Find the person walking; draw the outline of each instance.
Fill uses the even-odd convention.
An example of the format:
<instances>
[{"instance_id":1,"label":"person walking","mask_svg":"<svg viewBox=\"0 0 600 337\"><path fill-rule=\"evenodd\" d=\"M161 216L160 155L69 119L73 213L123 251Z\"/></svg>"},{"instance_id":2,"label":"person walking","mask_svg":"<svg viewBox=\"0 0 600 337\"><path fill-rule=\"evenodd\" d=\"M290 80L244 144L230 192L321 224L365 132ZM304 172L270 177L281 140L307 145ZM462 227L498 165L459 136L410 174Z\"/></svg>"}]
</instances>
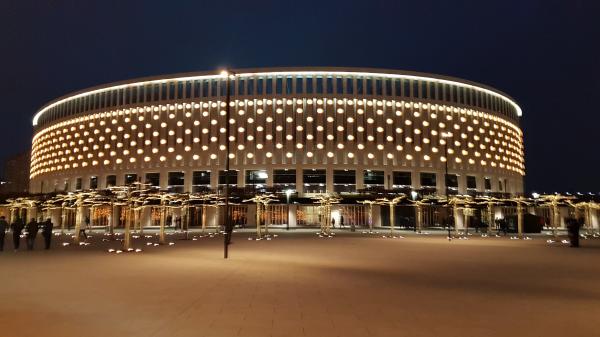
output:
<instances>
[{"instance_id":1,"label":"person walking","mask_svg":"<svg viewBox=\"0 0 600 337\"><path fill-rule=\"evenodd\" d=\"M4 245L5 235L6 231L8 228L8 224L6 221L4 216L0 216L0 252L3 251Z\"/></svg>"},{"instance_id":2,"label":"person walking","mask_svg":"<svg viewBox=\"0 0 600 337\"><path fill-rule=\"evenodd\" d=\"M42 235L44 239L45 245L45 249L48 250L50 249L52 233L53 231L53 223L52 223L50 218L49 218L45 221L44 226L42 231Z\"/></svg>"},{"instance_id":3,"label":"person walking","mask_svg":"<svg viewBox=\"0 0 600 337\"><path fill-rule=\"evenodd\" d=\"M39 230L39 226L37 222L34 218L31 218L30 222L26 225L27 235L26 240L27 244L27 248L28 250L32 250L34 249L35 239Z\"/></svg>"},{"instance_id":4,"label":"person walking","mask_svg":"<svg viewBox=\"0 0 600 337\"><path fill-rule=\"evenodd\" d=\"M13 236L13 244L14 250L15 252L19 250L20 244L20 239L24 226L22 221L19 217L11 224L11 228Z\"/></svg>"},{"instance_id":5,"label":"person walking","mask_svg":"<svg viewBox=\"0 0 600 337\"><path fill-rule=\"evenodd\" d=\"M87 241L88 237L86 233L86 230L89 224L89 217L86 217L84 222L81 223L79 231L78 236L83 236Z\"/></svg>"}]
</instances>

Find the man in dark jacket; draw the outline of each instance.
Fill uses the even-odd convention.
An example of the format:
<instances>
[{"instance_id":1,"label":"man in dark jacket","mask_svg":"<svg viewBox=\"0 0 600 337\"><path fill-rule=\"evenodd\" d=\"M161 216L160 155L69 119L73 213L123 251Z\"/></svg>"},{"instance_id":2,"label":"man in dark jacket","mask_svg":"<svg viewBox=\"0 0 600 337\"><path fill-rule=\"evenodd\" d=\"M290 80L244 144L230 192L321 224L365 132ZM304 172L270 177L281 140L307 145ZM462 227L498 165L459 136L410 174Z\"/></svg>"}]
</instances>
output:
<instances>
[{"instance_id":1,"label":"man in dark jacket","mask_svg":"<svg viewBox=\"0 0 600 337\"><path fill-rule=\"evenodd\" d=\"M5 233L8 227L8 223L6 221L4 216L0 216L0 251L3 251L5 237Z\"/></svg>"},{"instance_id":2,"label":"man in dark jacket","mask_svg":"<svg viewBox=\"0 0 600 337\"><path fill-rule=\"evenodd\" d=\"M13 246L15 251L19 250L20 242L20 237L22 233L24 226L22 221L19 217L11 224L11 228L13 235Z\"/></svg>"},{"instance_id":3,"label":"man in dark jacket","mask_svg":"<svg viewBox=\"0 0 600 337\"><path fill-rule=\"evenodd\" d=\"M45 243L45 248L46 250L50 249L51 240L53 228L53 223L52 223L50 218L48 218L45 222L42 231L42 235L44 239Z\"/></svg>"},{"instance_id":4,"label":"man in dark jacket","mask_svg":"<svg viewBox=\"0 0 600 337\"><path fill-rule=\"evenodd\" d=\"M39 227L37 221L33 218L32 218L26 227L27 233L27 246L28 250L33 250L34 248L35 239L39 230Z\"/></svg>"}]
</instances>

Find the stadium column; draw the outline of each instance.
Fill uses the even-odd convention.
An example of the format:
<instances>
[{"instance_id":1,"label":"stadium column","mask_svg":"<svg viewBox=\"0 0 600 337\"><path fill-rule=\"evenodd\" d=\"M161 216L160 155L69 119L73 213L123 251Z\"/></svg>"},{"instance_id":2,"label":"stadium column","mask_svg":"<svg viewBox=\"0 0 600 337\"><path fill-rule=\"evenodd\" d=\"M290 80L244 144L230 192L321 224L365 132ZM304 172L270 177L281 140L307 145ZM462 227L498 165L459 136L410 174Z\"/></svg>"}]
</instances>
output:
<instances>
[{"instance_id":1,"label":"stadium column","mask_svg":"<svg viewBox=\"0 0 600 337\"><path fill-rule=\"evenodd\" d=\"M360 190L364 189L364 167L362 166L356 166L355 171L355 177L356 189L357 191Z\"/></svg>"},{"instance_id":2,"label":"stadium column","mask_svg":"<svg viewBox=\"0 0 600 337\"><path fill-rule=\"evenodd\" d=\"M414 169L412 170L411 171L411 188L414 190L416 190L420 188L420 172ZM436 188L437 190L437 185Z\"/></svg>"},{"instance_id":3,"label":"stadium column","mask_svg":"<svg viewBox=\"0 0 600 337\"><path fill-rule=\"evenodd\" d=\"M441 172L436 172L436 186L437 194L439 195L446 196L447 190L446 192L445 172L443 168L442 168Z\"/></svg>"},{"instance_id":4,"label":"stadium column","mask_svg":"<svg viewBox=\"0 0 600 337\"><path fill-rule=\"evenodd\" d=\"M466 194L466 179L467 179L465 174L459 174L461 175L457 175L458 183L458 193L461 194Z\"/></svg>"},{"instance_id":5,"label":"stadium column","mask_svg":"<svg viewBox=\"0 0 600 337\"><path fill-rule=\"evenodd\" d=\"M298 196L300 196L304 193L303 188L303 171L302 166L298 165L296 167L296 189Z\"/></svg>"},{"instance_id":6,"label":"stadium column","mask_svg":"<svg viewBox=\"0 0 600 337\"><path fill-rule=\"evenodd\" d=\"M191 193L192 191L192 185L193 173L192 169L185 169L184 172L184 192L188 192Z\"/></svg>"},{"instance_id":7,"label":"stadium column","mask_svg":"<svg viewBox=\"0 0 600 337\"><path fill-rule=\"evenodd\" d=\"M476 187L478 192L484 192L485 190L485 176L483 175L477 175L476 178Z\"/></svg>"},{"instance_id":8,"label":"stadium column","mask_svg":"<svg viewBox=\"0 0 600 337\"><path fill-rule=\"evenodd\" d=\"M327 167L326 168L326 192L331 193L335 192L334 191L333 176L333 167L329 166Z\"/></svg>"}]
</instances>

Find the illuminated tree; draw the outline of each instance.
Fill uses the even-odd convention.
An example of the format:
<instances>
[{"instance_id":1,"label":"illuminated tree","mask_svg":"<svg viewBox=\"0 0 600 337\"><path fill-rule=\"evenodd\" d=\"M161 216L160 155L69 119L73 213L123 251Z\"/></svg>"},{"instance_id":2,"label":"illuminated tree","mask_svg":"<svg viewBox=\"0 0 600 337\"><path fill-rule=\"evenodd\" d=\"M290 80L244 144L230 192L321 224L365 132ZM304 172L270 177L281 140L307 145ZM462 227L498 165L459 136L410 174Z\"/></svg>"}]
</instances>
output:
<instances>
[{"instance_id":1,"label":"illuminated tree","mask_svg":"<svg viewBox=\"0 0 600 337\"><path fill-rule=\"evenodd\" d=\"M390 238L395 238L394 234L395 220L395 206L399 203L404 199L406 198L406 195L402 194L390 199L388 198L382 198L376 199L376 203L382 205L387 205L389 206L390 218Z\"/></svg>"},{"instance_id":2,"label":"illuminated tree","mask_svg":"<svg viewBox=\"0 0 600 337\"><path fill-rule=\"evenodd\" d=\"M373 205L376 204L377 204L377 202L373 200L363 200L357 202L360 203L364 205L367 205L368 209L368 218L369 234L373 234Z\"/></svg>"},{"instance_id":3,"label":"illuminated tree","mask_svg":"<svg viewBox=\"0 0 600 337\"><path fill-rule=\"evenodd\" d=\"M311 199L317 200L314 202L320 204L320 208L322 215L320 233L322 235L331 236L331 209L333 204L339 203L341 199L335 194L331 193L325 193L316 195Z\"/></svg>"}]
</instances>

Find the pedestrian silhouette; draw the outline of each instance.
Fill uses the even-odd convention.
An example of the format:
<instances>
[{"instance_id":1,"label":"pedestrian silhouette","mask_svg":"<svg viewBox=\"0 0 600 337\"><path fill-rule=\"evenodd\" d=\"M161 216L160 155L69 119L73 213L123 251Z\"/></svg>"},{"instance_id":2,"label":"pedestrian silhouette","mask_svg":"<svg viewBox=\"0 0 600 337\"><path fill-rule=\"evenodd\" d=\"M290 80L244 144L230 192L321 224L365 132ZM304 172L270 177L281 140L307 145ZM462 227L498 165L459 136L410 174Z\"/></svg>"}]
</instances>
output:
<instances>
[{"instance_id":1,"label":"pedestrian silhouette","mask_svg":"<svg viewBox=\"0 0 600 337\"><path fill-rule=\"evenodd\" d=\"M28 223L26 227L27 233L26 239L27 245L27 249L29 250L33 250L34 248L35 239L39 230L39 227L37 221L33 218L32 217L29 223Z\"/></svg>"},{"instance_id":2,"label":"pedestrian silhouette","mask_svg":"<svg viewBox=\"0 0 600 337\"><path fill-rule=\"evenodd\" d=\"M52 235L53 227L53 223L52 223L50 218L48 218L45 222L42 231L42 235L44 239L45 243L45 248L46 250L50 249Z\"/></svg>"},{"instance_id":3,"label":"pedestrian silhouette","mask_svg":"<svg viewBox=\"0 0 600 337\"><path fill-rule=\"evenodd\" d=\"M5 235L6 231L8 228L8 224L6 221L4 216L0 216L0 251L3 251L4 245Z\"/></svg>"},{"instance_id":4,"label":"pedestrian silhouette","mask_svg":"<svg viewBox=\"0 0 600 337\"><path fill-rule=\"evenodd\" d=\"M20 237L22 233L24 226L23 221L19 218L18 218L11 224L11 228L13 235L13 246L15 251L19 251L18 250L20 246Z\"/></svg>"}]
</instances>

